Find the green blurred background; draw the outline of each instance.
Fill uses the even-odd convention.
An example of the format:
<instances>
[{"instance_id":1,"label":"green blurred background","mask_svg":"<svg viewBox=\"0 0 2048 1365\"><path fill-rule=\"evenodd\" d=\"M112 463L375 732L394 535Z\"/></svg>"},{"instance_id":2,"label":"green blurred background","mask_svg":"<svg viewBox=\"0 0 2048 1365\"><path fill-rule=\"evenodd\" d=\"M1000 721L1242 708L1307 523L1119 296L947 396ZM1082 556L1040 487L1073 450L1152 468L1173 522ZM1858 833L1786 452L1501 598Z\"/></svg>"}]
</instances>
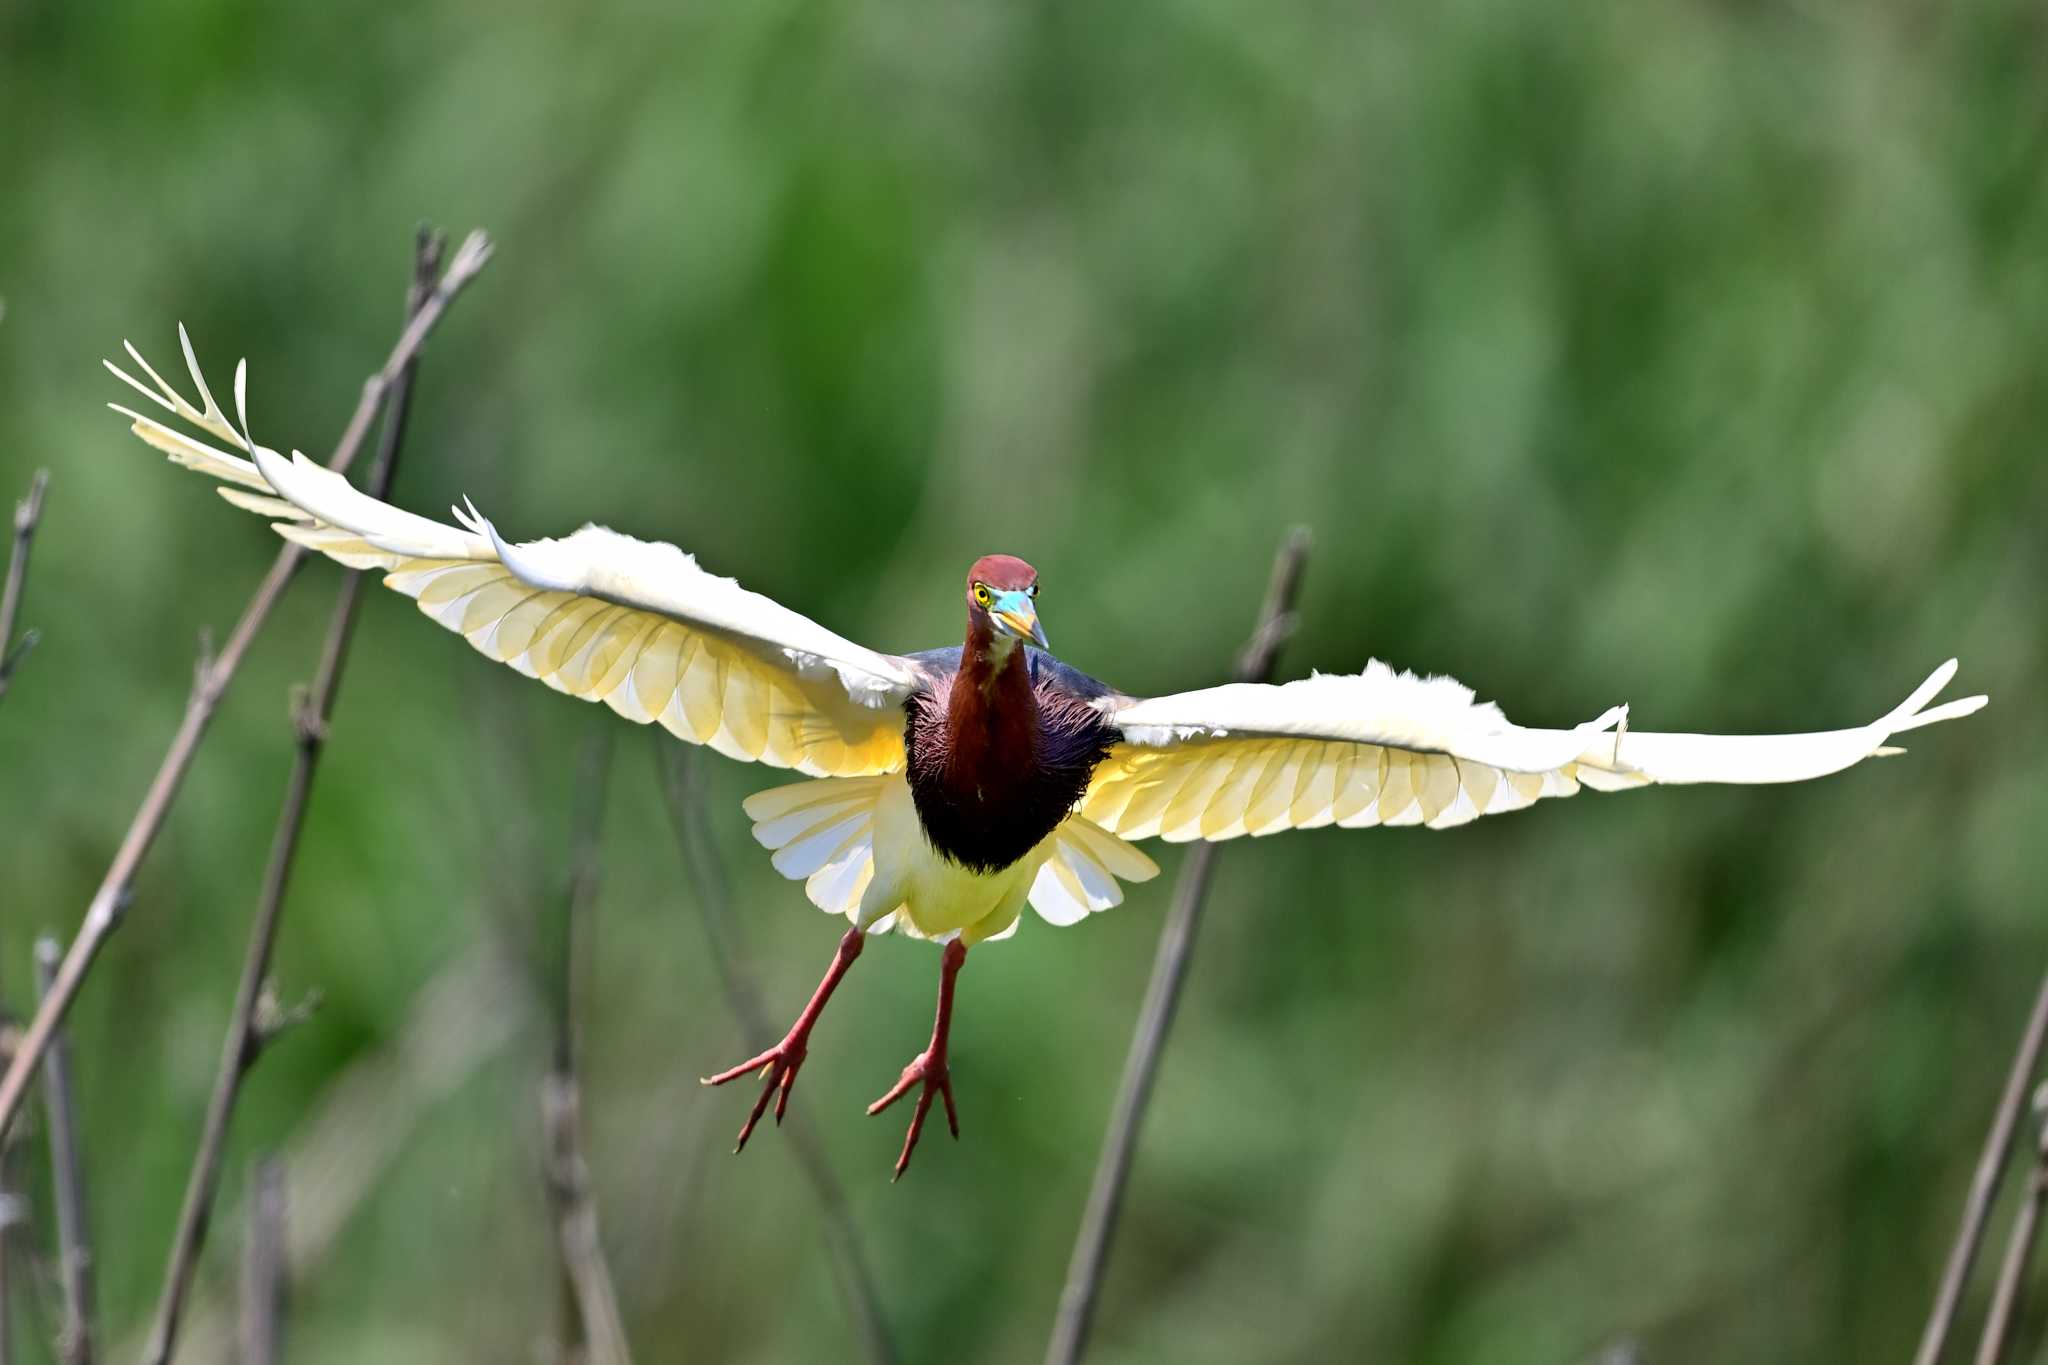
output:
<instances>
[{"instance_id":1,"label":"green blurred background","mask_svg":"<svg viewBox=\"0 0 2048 1365\"><path fill-rule=\"evenodd\" d=\"M0 8L0 494L53 471L24 617L46 636L0 707L0 999L24 1007L35 933L73 930L178 719L200 630L225 631L275 549L270 533L126 435L100 362L128 336L162 368L187 322L219 391L246 354L258 436L323 455L396 332L414 224L489 228L500 252L430 344L395 499L431 513L468 493L512 535L555 534L589 519L664 540L880 649L957 640L962 565L994 548L1037 563L1050 635L1068 661L1140 693L1218 681L1247 629L1282 529L1310 524L1316 545L1284 674L1388 661L1458 676L1527 724L1572 724L1626 700L1638 727L1766 732L1864 723L1953 653L1990 711L1913 737L1913 754L1805 787L1589 795L1452 832L1329 830L1230 846L1143 1143L1098 1323L1100 1361L1572 1362L1632 1337L1651 1363L1904 1359L1913 1345L2044 956L2043 514L2048 512L2048 22L2038 4L1404 4L489 5L27 4ZM563 901L578 752L595 726L617 732L585 1020L591 1160L607 1245L641 1361L825 1361L852 1349L815 1208L784 1132L728 1155L747 1097L696 1085L741 1048L655 781L656 737L496 669L384 592L368 600L286 914L278 982L326 1001L250 1078L198 1298L230 1312L251 1157L284 1152L301 1236L288 1358L304 1363L544 1360L559 1314L536 1115L549 1029L518 955ZM842 1180L906 1360L1037 1359L1181 851L1164 849L1167 878L1076 929L1038 923L969 963L954 1042L964 1140L928 1139L906 1181L887 1182L903 1122L860 1114L926 1037L937 954L880 939L827 1015L796 1097ZM309 675L340 571L306 570L237 681L74 1021L107 1337L127 1360L154 1297L289 759L288 693ZM706 756L698 770L744 921L743 955L779 1016L808 993L837 933L752 845L738 799L776 777ZM18 1358L41 1361L46 1311L16 1305ZM39 1139L27 1167L39 1219L48 1212Z\"/></svg>"}]
</instances>

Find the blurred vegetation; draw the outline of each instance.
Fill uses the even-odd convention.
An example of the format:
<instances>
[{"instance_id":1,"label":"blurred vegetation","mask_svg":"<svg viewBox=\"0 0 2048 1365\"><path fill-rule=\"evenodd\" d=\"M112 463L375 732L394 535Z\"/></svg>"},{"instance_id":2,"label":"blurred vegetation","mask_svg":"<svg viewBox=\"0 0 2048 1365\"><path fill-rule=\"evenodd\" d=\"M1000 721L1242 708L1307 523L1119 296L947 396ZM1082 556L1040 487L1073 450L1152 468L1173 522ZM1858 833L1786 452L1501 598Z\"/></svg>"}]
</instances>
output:
<instances>
[{"instance_id":1,"label":"blurred vegetation","mask_svg":"<svg viewBox=\"0 0 2048 1365\"><path fill-rule=\"evenodd\" d=\"M0 713L0 1000L25 1005L33 934L73 928L177 720L199 631L225 629L274 549L271 536L125 434L99 361L127 337L163 366L185 320L219 391L246 354L258 435L324 453L397 329L414 223L489 227L501 251L429 347L397 500L430 513L465 494L521 537L597 521L662 539L880 649L957 639L961 566L998 547L1039 565L1050 637L1070 662L1140 693L1217 681L1252 617L1282 527L1318 533L1287 673L1386 660L1459 676L1528 724L1572 724L1624 699L1645 729L1818 729L1876 717L1950 653L1993 709L1912 738L1913 754L1806 787L1587 796L1450 833L1324 831L1231 847L1141 1153L1096 1337L1100 1361L1572 1362L1632 1336L1652 1363L1902 1359L1912 1348L2047 941L2042 522L2048 513L2048 19L2038 4L1224 4L265 5L219 0L81 7L31 0L0 9L0 494L54 471L23 620L45 631ZM579 740L612 719L495 669L385 593L366 609L284 925L279 981L326 1004L260 1065L245 1096L201 1294L229 1300L250 1154L296 1147L332 1103L380 1155L293 1297L296 1362L533 1360L558 1311L538 1161L545 1013L515 973L444 1009L417 1089L376 1080L429 984L560 910ZM1158 883L1081 928L1025 931L969 963L954 1042L964 1134L887 1183L903 1123L859 1114L925 1039L937 961L928 948L878 941L826 1018L798 1093L846 1184L907 1360L1034 1361L1043 1341L1167 893ZM738 1053L642 734L622 733L608 806L584 1097L605 1231L640 1360L829 1360L849 1343L808 1192L777 1133L725 1154L747 1101L695 1081ZM153 1300L289 758L288 691L309 675L338 570L305 572L239 680L74 1020L107 1334L132 1340ZM836 934L751 844L738 800L774 775L703 760L762 987L793 1013Z\"/></svg>"}]
</instances>

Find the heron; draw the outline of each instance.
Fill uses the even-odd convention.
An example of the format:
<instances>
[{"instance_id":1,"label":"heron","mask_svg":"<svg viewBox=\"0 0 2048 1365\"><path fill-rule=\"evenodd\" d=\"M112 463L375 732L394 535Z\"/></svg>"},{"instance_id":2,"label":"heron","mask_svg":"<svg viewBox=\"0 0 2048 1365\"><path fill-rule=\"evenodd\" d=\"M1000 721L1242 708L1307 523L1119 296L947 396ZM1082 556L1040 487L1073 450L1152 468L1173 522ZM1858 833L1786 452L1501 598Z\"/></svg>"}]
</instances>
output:
<instances>
[{"instance_id":1,"label":"heron","mask_svg":"<svg viewBox=\"0 0 2048 1365\"><path fill-rule=\"evenodd\" d=\"M1027 905L1049 924L1066 927L1122 902L1125 887L1159 872L1137 841L1221 840L1327 826L1455 826L1555 797L1685 783L1774 784L1818 778L1897 750L1894 735L1978 711L1984 695L1933 704L1958 669L1949 659L1889 713L1862 727L1798 734L1730 736L1634 730L1622 705L1571 729L1522 728L1461 683L1369 662L1356 674L1320 674L1279 684L1236 683L1152 697L1132 696L1055 658L1039 613L1040 578L1029 562L999 553L977 559L964 577L962 643L899 656L867 648L765 596L705 570L683 550L588 524L563 538L510 542L467 499L447 524L386 504L295 450L289 458L253 440L246 415L246 362L235 370L236 421L213 399L183 326L178 332L196 403L163 379L129 343L124 348L148 383L108 360L113 375L209 441L119 403L135 434L176 462L221 481L220 494L296 543L353 569L382 569L385 583L484 654L554 688L736 759L794 771L803 779L746 797L754 837L817 907L849 923L818 986L779 1043L703 1080L713 1087L756 1076L762 1083L737 1137L742 1151L771 1104L781 1123L819 1018L871 935L893 932L941 947L939 989L930 1040L868 1111L876 1115L917 1090L894 1176L906 1171L936 1098L959 1137L948 1050L956 982L971 949L1014 935Z\"/></svg>"}]
</instances>

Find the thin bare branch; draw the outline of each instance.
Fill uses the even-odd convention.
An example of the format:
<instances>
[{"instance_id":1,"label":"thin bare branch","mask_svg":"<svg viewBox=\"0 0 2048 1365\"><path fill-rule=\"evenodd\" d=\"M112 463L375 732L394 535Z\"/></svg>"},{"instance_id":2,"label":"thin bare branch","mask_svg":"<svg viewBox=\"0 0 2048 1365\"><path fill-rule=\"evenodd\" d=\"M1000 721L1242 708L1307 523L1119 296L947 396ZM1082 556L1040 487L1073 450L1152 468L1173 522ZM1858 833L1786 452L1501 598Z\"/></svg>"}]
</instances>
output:
<instances>
[{"instance_id":1,"label":"thin bare branch","mask_svg":"<svg viewBox=\"0 0 2048 1365\"><path fill-rule=\"evenodd\" d=\"M525 984L493 945L483 944L444 965L416 993L386 1041L329 1082L297 1121L281 1162L286 1177L288 1214L286 1264L301 1282L326 1261L357 1213L379 1190L413 1138L419 1124L489 1064L506 1055L522 1026L523 1014L505 1003L522 997ZM189 1359L211 1362L233 1360L237 1327L233 1291L203 1281L195 1291L179 1339ZM123 1361L138 1358L144 1342L134 1333L107 1355Z\"/></svg>"},{"instance_id":2,"label":"thin bare branch","mask_svg":"<svg viewBox=\"0 0 2048 1365\"><path fill-rule=\"evenodd\" d=\"M569 880L563 903L555 966L559 969L551 991L554 1029L553 1070L573 1073L577 1067L581 1042L576 1013L578 987L591 951L591 920L602 875L602 823L611 762L612 727L609 716L596 716L582 749L573 796Z\"/></svg>"},{"instance_id":3,"label":"thin bare branch","mask_svg":"<svg viewBox=\"0 0 2048 1365\"><path fill-rule=\"evenodd\" d=\"M27 494L15 507L12 549L4 589L0 589L0 697L4 697L15 669L37 643L39 634L31 629L16 643L15 631L24 589L32 541L41 519L43 502L48 479L47 470L38 470L33 476Z\"/></svg>"},{"instance_id":4,"label":"thin bare branch","mask_svg":"<svg viewBox=\"0 0 2048 1365\"><path fill-rule=\"evenodd\" d=\"M287 1294L286 1192L283 1172L276 1159L265 1157L255 1164L246 1201L247 1229L244 1249L240 1330L240 1365L274 1365L282 1358L283 1326Z\"/></svg>"},{"instance_id":5,"label":"thin bare branch","mask_svg":"<svg viewBox=\"0 0 2048 1365\"><path fill-rule=\"evenodd\" d=\"M543 1175L554 1219L570 1320L565 1325L563 1358L589 1365L630 1365L630 1351L613 1279L603 1254L597 1209L584 1148L578 1068L577 989L592 932L591 919L601 872L600 837L610 750L611 726L595 727L586 744L577 785L569 887L564 902L555 1008L556 1031L553 1061L543 1086L542 1113L546 1150Z\"/></svg>"},{"instance_id":6,"label":"thin bare branch","mask_svg":"<svg viewBox=\"0 0 2048 1365\"><path fill-rule=\"evenodd\" d=\"M485 232L473 229L458 246L445 271L421 299L415 294L408 298L417 304L409 310L407 325L382 368L367 381L329 467L343 471L366 436L369 427L388 394L412 368L425 342L454 298L479 274L492 255L493 245ZM423 227L419 230L417 254L425 251L428 238L434 239L437 265L441 248L439 235Z\"/></svg>"},{"instance_id":7,"label":"thin bare branch","mask_svg":"<svg viewBox=\"0 0 2048 1365\"><path fill-rule=\"evenodd\" d=\"M1049 1365L1072 1365L1084 1352L1096 1302L1142 1122L1189 965L1217 852L1215 843L1198 843L1186 857L1160 941L1071 1259L1046 1359ZM1276 655L1287 635L1310 543L1306 529L1297 527L1286 536L1276 555L1261 615L1236 665L1237 682L1262 682L1270 676Z\"/></svg>"},{"instance_id":8,"label":"thin bare branch","mask_svg":"<svg viewBox=\"0 0 2048 1365\"><path fill-rule=\"evenodd\" d=\"M243 1079L259 1055L268 1030L259 1030L265 986L292 867L352 635L360 598L361 574L352 572L342 581L314 680L294 706L295 759L277 826L199 1146L190 1172L149 1345L143 1356L146 1365L165 1365L174 1353L181 1314L206 1238L228 1132ZM381 498L388 488L404 438L414 369L408 364L393 382L382 439L368 481L370 495ZM444 245L438 236L422 231L417 241L412 281L407 296L408 317L416 320L430 293Z\"/></svg>"},{"instance_id":9,"label":"thin bare branch","mask_svg":"<svg viewBox=\"0 0 2048 1365\"><path fill-rule=\"evenodd\" d=\"M2033 1107L2037 1128L2034 1150L2021 1200L2015 1215L1976 1357L1977 1365L1997 1365L2003 1359L2020 1301L2021 1289L2039 1231L2044 1204L2048 1202L2048 1084L2035 1092Z\"/></svg>"},{"instance_id":10,"label":"thin bare branch","mask_svg":"<svg viewBox=\"0 0 2048 1365\"><path fill-rule=\"evenodd\" d=\"M58 1335L58 1349L66 1365L91 1365L93 1358L93 1265L79 1134L73 1103L68 1041L61 1031L53 1039L43 1067L44 1097L50 1148L64 1316ZM51 990L61 951L56 938L45 935L34 945L39 1000Z\"/></svg>"},{"instance_id":11,"label":"thin bare branch","mask_svg":"<svg viewBox=\"0 0 2048 1365\"><path fill-rule=\"evenodd\" d=\"M668 812L687 868L695 884L696 898L714 966L729 1006L750 1048L766 1047L778 1035L749 973L741 966L735 946L736 931L729 885L703 814L701 794L696 790L694 754L663 736L656 737ZM823 1234L841 1296L867 1361L889 1363L896 1355L879 1307L879 1297L843 1191L802 1111L791 1113L783 1129L820 1207Z\"/></svg>"},{"instance_id":12,"label":"thin bare branch","mask_svg":"<svg viewBox=\"0 0 2048 1365\"><path fill-rule=\"evenodd\" d=\"M10 1181L0 1177L0 1365L13 1365L12 1343L13 1329L12 1307L15 1270L10 1246L13 1227L23 1219L21 1197L12 1189ZM8 1164L4 1154L0 1154L0 1165Z\"/></svg>"},{"instance_id":13,"label":"thin bare branch","mask_svg":"<svg viewBox=\"0 0 2048 1365\"><path fill-rule=\"evenodd\" d=\"M579 1089L575 1073L551 1070L544 1083L542 1102L546 1144L546 1186L554 1215L565 1286L573 1307L574 1333L565 1333L569 1347L562 1358L595 1365L629 1365L631 1357L615 1286L603 1252L596 1203L590 1189L589 1170L583 1148Z\"/></svg>"},{"instance_id":14,"label":"thin bare branch","mask_svg":"<svg viewBox=\"0 0 2048 1365\"><path fill-rule=\"evenodd\" d=\"M119 924L127 905L132 881L161 828L220 701L248 649L304 558L303 548L290 543L282 549L245 608L223 650L205 667L160 767L61 964L51 992L40 1005L17 1055L0 1081L0 1134L10 1128L54 1031L72 1005L102 946ZM490 245L482 233L467 238L427 302L412 318L386 363L368 384L328 467L342 472L353 462L371 420L394 381L418 353L435 321L489 258Z\"/></svg>"},{"instance_id":15,"label":"thin bare branch","mask_svg":"<svg viewBox=\"0 0 2048 1365\"><path fill-rule=\"evenodd\" d=\"M1915 1356L1915 1365L1938 1365L1987 1225L1988 1219L2015 1137L2031 1081L2037 1071L2048 1030L2048 975L2044 975L1967 1195L1962 1222L1947 1262L1934 1306Z\"/></svg>"},{"instance_id":16,"label":"thin bare branch","mask_svg":"<svg viewBox=\"0 0 2048 1365\"><path fill-rule=\"evenodd\" d=\"M7 1133L0 1133L0 1365L12 1365L14 1321L13 1310L18 1292L14 1283L18 1272L13 1250L18 1228L28 1222L28 1205L18 1180L17 1144ZM0 1059L7 1059L20 1042L20 1032L7 1012L0 1008Z\"/></svg>"}]
</instances>

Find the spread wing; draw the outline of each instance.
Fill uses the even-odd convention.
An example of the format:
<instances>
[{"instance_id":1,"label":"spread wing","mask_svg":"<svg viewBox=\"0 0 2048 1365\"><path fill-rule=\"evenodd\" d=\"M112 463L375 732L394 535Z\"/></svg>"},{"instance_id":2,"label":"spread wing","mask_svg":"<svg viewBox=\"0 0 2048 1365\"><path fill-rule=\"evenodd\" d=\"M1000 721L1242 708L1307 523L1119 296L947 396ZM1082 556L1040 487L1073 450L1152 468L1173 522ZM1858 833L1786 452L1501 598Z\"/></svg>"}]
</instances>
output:
<instances>
[{"instance_id":1,"label":"spread wing","mask_svg":"<svg viewBox=\"0 0 2048 1365\"><path fill-rule=\"evenodd\" d=\"M1988 700L1979 695L1927 708L1957 671L1950 659L1895 710L1864 727L1806 734L1751 736L1646 733L1629 729L1625 706L1572 730L1530 729L1508 723L1496 705L1476 703L1471 690L1447 678L1422 678L1373 661L1360 675L1320 675L1283 685L1237 684L1143 700L1116 697L1101 703L1124 737L1096 774L1078 809L1088 818L1125 839L1214 840L1320 826L1421 825L1442 829L1588 787L1607 792L1655 784L1792 782L1831 774L1873 755L1897 753L1885 743L1895 733L1973 713Z\"/></svg>"},{"instance_id":2,"label":"spread wing","mask_svg":"<svg viewBox=\"0 0 2048 1365\"><path fill-rule=\"evenodd\" d=\"M414 598L423 612L491 657L572 696L604 703L631 721L658 722L677 736L733 756L829 777L894 771L904 765L902 702L923 680L913 662L864 648L759 594L706 572L681 550L588 525L563 539L509 544L472 507L457 511L458 528L404 511L358 491L348 480L295 452L289 460L247 437L242 369L235 378L240 428L228 421L208 391L182 327L185 358L201 402L197 407L166 383L130 345L128 354L153 383L145 385L110 362L107 368L160 407L251 458L185 435L153 417L117 405L137 435L178 462L224 481L223 498L273 520L280 535L355 568L383 568L387 585Z\"/></svg>"}]
</instances>

